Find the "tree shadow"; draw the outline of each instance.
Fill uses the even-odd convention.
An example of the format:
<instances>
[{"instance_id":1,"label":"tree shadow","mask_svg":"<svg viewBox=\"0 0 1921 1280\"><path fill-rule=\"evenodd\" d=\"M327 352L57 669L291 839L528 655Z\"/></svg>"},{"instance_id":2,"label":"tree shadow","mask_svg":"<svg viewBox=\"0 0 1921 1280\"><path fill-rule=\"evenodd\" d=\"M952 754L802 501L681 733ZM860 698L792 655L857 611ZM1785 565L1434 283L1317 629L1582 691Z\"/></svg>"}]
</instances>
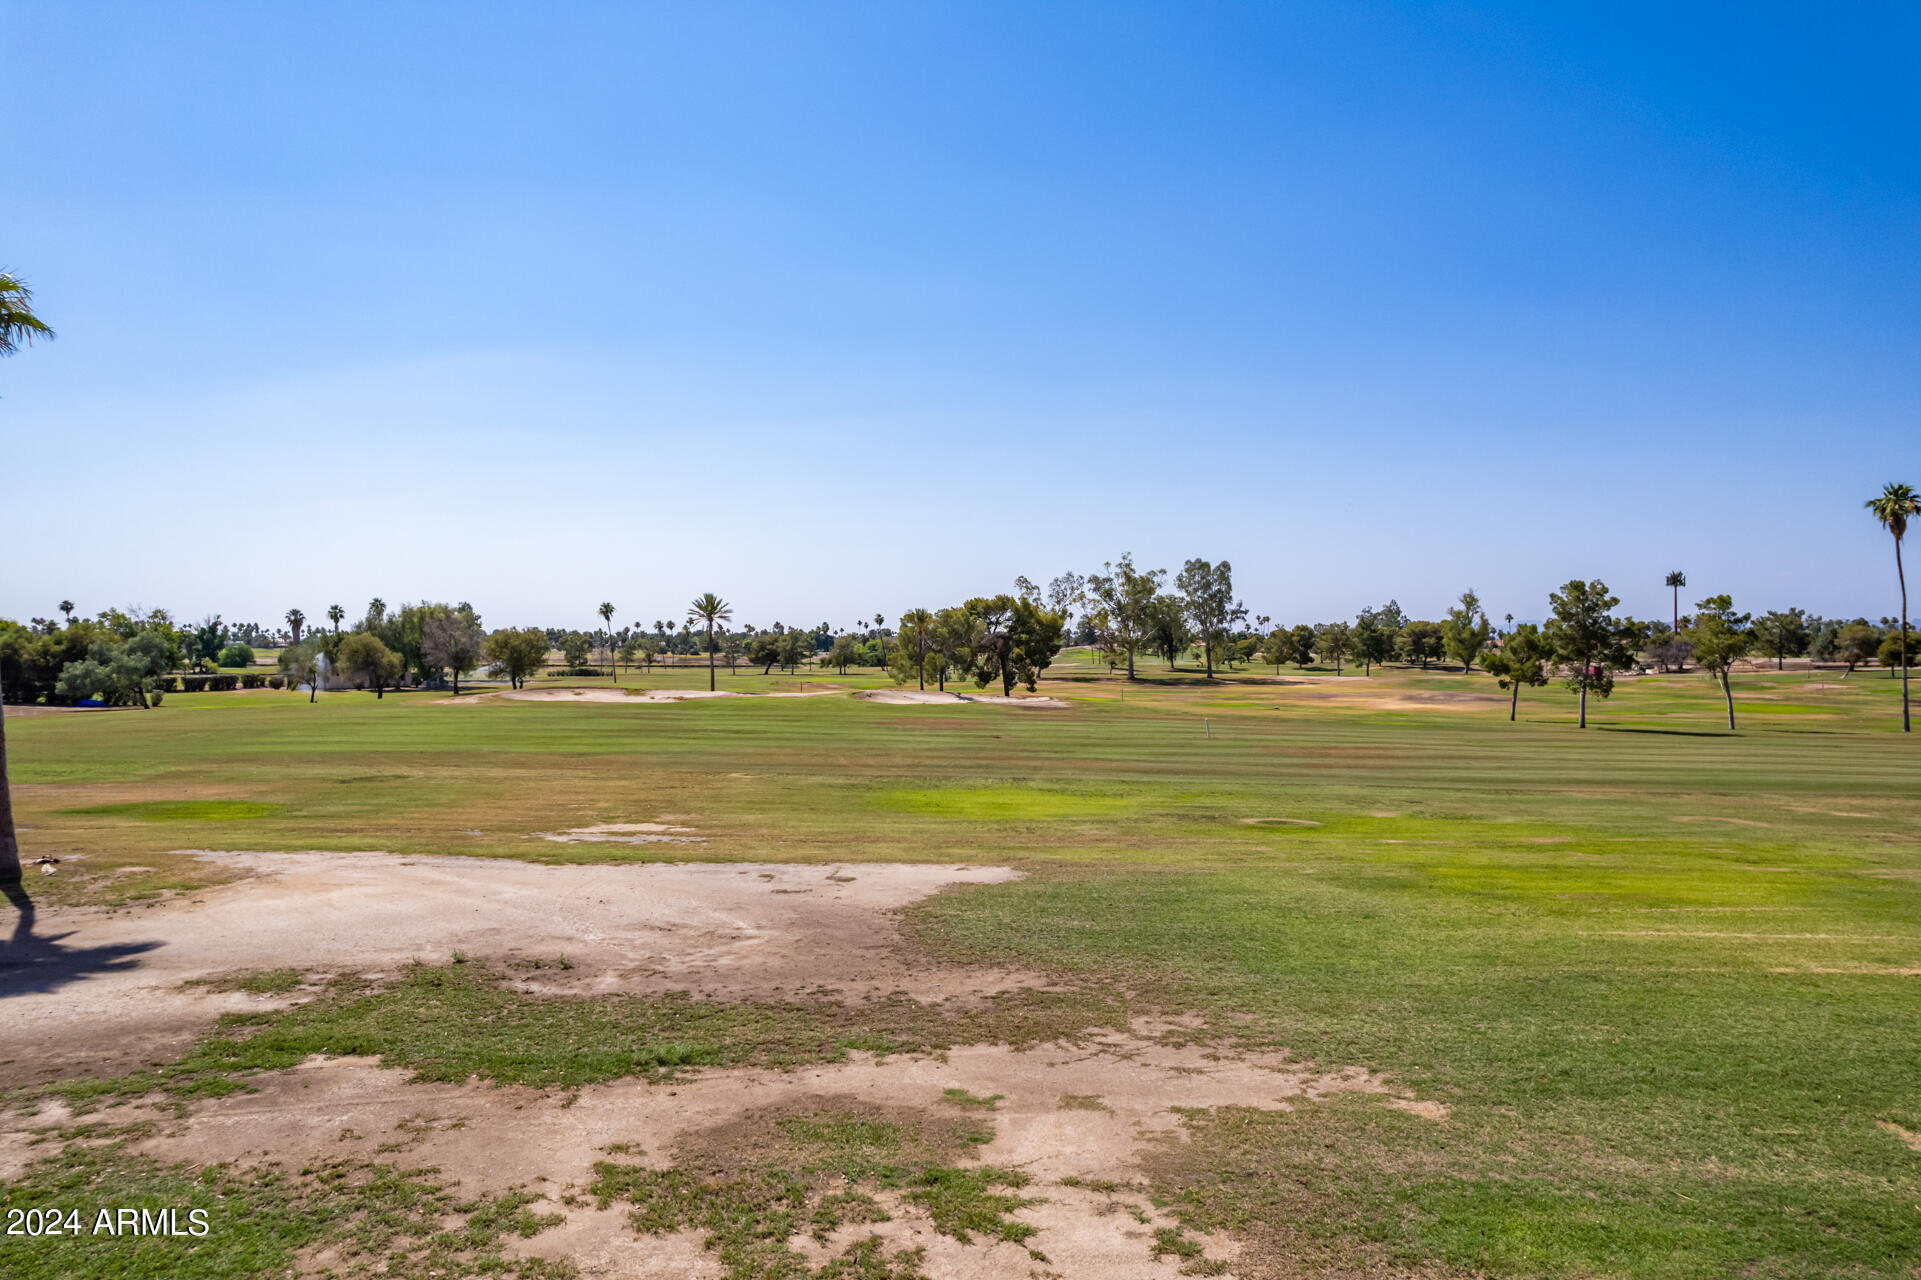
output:
<instances>
[{"instance_id":1,"label":"tree shadow","mask_svg":"<svg viewBox=\"0 0 1921 1280\"><path fill-rule=\"evenodd\" d=\"M1698 730L1671 728L1639 727L1611 725L1594 725L1589 726L1599 732L1626 733L1715 738L1730 738L1739 736L1738 732L1723 730Z\"/></svg>"},{"instance_id":2,"label":"tree shadow","mask_svg":"<svg viewBox=\"0 0 1921 1280\"><path fill-rule=\"evenodd\" d=\"M138 966L138 956L162 946L158 941L79 947L68 946L62 941L72 934L35 935L36 907L23 884L11 883L0 887L17 913L10 936L0 944L0 999L29 994L44 994L100 974L126 970Z\"/></svg>"}]
</instances>

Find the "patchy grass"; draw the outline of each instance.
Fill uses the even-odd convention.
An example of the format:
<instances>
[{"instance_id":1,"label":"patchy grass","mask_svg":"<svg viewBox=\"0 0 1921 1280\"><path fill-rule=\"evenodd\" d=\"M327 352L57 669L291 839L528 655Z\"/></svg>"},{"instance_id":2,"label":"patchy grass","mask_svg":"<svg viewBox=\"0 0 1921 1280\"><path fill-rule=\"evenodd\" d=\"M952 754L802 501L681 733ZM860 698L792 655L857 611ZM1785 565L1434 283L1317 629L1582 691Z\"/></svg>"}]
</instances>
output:
<instances>
[{"instance_id":1,"label":"patchy grass","mask_svg":"<svg viewBox=\"0 0 1921 1280\"><path fill-rule=\"evenodd\" d=\"M1914 743L1898 734L1898 681L1759 671L1735 677L1738 733L1724 730L1719 690L1698 676L1623 680L1581 734L1564 689L1525 690L1514 725L1482 674L1395 671L1316 684L1242 670L1214 684L1154 665L1131 686L1071 653L1047 673L1077 704L1057 713L877 706L843 698L589 707L550 703L444 708L431 696L178 695L152 714L10 718L7 732L24 850L68 859L26 887L49 905L126 900L215 876L180 848L367 849L594 862L686 858L691 850L530 842L529 832L677 814L707 835L701 859L1014 863L1024 882L945 892L906 913L913 938L946 958L1059 972L1102 996L976 1012L960 1036L1017 1040L1116 1016L1124 989L1325 1066L1367 1065L1450 1110L1438 1124L1364 1100L1330 1099L1287 1115L1193 1117L1192 1165L1157 1164L1157 1185L1198 1226L1231 1222L1256 1241L1281 1217L1309 1271L1452 1267L1497 1276L1904 1276L1921 1249L1921 1164L1894 1131L1920 1132L1921 828ZM337 987L304 1008L225 1028L187 1070L145 1083L218 1090L310 1046L359 1046L415 1070L546 1082L672 1072L675 1052L694 1060L782 1062L940 1044L951 1035L921 1011L796 1005L735 1009L513 997L477 958L439 988L410 973L386 993ZM145 822L118 807L179 802L273 805L238 826L213 812ZM670 671L646 684L705 683L705 672ZM786 686L744 674L721 679L744 691Z\"/></svg>"},{"instance_id":2,"label":"patchy grass","mask_svg":"<svg viewBox=\"0 0 1921 1280\"><path fill-rule=\"evenodd\" d=\"M303 979L302 972L292 967L242 972L192 980L187 985L201 987L216 991L234 991L263 995L287 994L299 988Z\"/></svg>"},{"instance_id":3,"label":"patchy grass","mask_svg":"<svg viewBox=\"0 0 1921 1280\"><path fill-rule=\"evenodd\" d=\"M699 1229L732 1280L780 1276L879 1277L883 1280L921 1280L921 1249L891 1249L875 1234L855 1239L815 1271L788 1242L807 1233L822 1245L841 1226L887 1221L888 1215L874 1193L887 1189L926 1209L938 1230L966 1243L977 1234L1020 1243L1036 1230L1008 1216L1028 1202L1002 1189L1026 1185L1024 1174L985 1167L956 1167L949 1162L993 1137L978 1121L897 1107L886 1109L841 1096L751 1113L680 1140L669 1169L651 1169L611 1162L598 1162L590 1192L604 1208L617 1202L632 1204L632 1225L644 1235Z\"/></svg>"},{"instance_id":4,"label":"patchy grass","mask_svg":"<svg viewBox=\"0 0 1921 1280\"><path fill-rule=\"evenodd\" d=\"M955 1087L943 1090L943 1100L948 1104L969 1110L995 1111L1004 1095L977 1096L962 1088Z\"/></svg>"},{"instance_id":5,"label":"patchy grass","mask_svg":"<svg viewBox=\"0 0 1921 1280\"><path fill-rule=\"evenodd\" d=\"M219 823L260 819L272 814L278 805L248 801L187 800L183 801L142 801L91 806L60 811L66 816L101 817L126 817L145 822Z\"/></svg>"},{"instance_id":6,"label":"patchy grass","mask_svg":"<svg viewBox=\"0 0 1921 1280\"><path fill-rule=\"evenodd\" d=\"M933 1010L901 996L851 1006L835 1001L736 1003L697 1000L684 995L557 997L517 992L483 964L412 965L388 986L376 986L356 977L337 978L320 997L288 1009L223 1015L215 1031L175 1063L114 1078L71 1080L15 1092L16 1103L52 1093L80 1109L157 1093L178 1100L240 1091L251 1073L291 1068L313 1055L369 1055L424 1080L457 1082L476 1077L497 1083L566 1088L625 1077L666 1078L681 1068L752 1065L786 1067L843 1059L852 1048L878 1052L930 1051L964 1043L1033 1044L1126 1024L1126 1006L1110 999L1065 992L1013 992L960 1011Z\"/></svg>"},{"instance_id":7,"label":"patchy grass","mask_svg":"<svg viewBox=\"0 0 1921 1280\"><path fill-rule=\"evenodd\" d=\"M344 1272L418 1280L454 1275L511 1277L515 1280L570 1280L576 1273L570 1263L511 1257L502 1249L508 1239L530 1237L561 1219L531 1211L532 1197L521 1191L481 1198L463 1198L441 1184L432 1170L400 1170L382 1165L333 1160L291 1171L276 1165L250 1169L165 1165L130 1152L122 1141L98 1143L74 1140L0 1189L0 1211L77 1211L83 1228L80 1234L0 1237L0 1271L11 1280L126 1280L131 1277L165 1276L172 1280L226 1280L295 1274L304 1255L325 1249ZM180 1231L204 1220L203 1236L95 1234L91 1230L100 1209L173 1210Z\"/></svg>"}]
</instances>

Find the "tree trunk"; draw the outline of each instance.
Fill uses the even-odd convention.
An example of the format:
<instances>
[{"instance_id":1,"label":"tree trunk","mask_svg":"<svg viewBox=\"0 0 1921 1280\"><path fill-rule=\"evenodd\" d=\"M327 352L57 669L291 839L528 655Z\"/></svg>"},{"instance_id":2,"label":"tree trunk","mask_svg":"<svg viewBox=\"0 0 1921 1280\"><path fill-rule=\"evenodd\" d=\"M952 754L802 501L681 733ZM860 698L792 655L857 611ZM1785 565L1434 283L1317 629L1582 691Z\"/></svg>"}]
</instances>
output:
<instances>
[{"instance_id":1,"label":"tree trunk","mask_svg":"<svg viewBox=\"0 0 1921 1280\"><path fill-rule=\"evenodd\" d=\"M1578 728L1584 729L1586 725L1587 677L1584 670L1583 677L1579 692L1579 717Z\"/></svg>"},{"instance_id":2,"label":"tree trunk","mask_svg":"<svg viewBox=\"0 0 1921 1280\"><path fill-rule=\"evenodd\" d=\"M1904 732L1911 732L1908 662L1908 605L1905 587L1905 575L1902 563L1900 538L1895 543L1898 576L1901 592L1901 615L1900 622L1901 632L1900 655L1902 670L1902 719Z\"/></svg>"},{"instance_id":3,"label":"tree trunk","mask_svg":"<svg viewBox=\"0 0 1921 1280\"><path fill-rule=\"evenodd\" d=\"M1731 731L1735 729L1735 721L1728 667L1723 666L1720 673L1726 701L1728 727Z\"/></svg>"},{"instance_id":4,"label":"tree trunk","mask_svg":"<svg viewBox=\"0 0 1921 1280\"><path fill-rule=\"evenodd\" d=\"M709 622L706 631L710 671L710 692L715 690L715 656L713 644L713 631L711 622Z\"/></svg>"},{"instance_id":5,"label":"tree trunk","mask_svg":"<svg viewBox=\"0 0 1921 1280\"><path fill-rule=\"evenodd\" d=\"M1510 717L1510 723L1515 722L1518 709L1518 695L1519 683L1517 679L1512 687Z\"/></svg>"},{"instance_id":6,"label":"tree trunk","mask_svg":"<svg viewBox=\"0 0 1921 1280\"><path fill-rule=\"evenodd\" d=\"M1212 656L1211 644L1204 635L1203 644L1207 680L1213 679Z\"/></svg>"},{"instance_id":7,"label":"tree trunk","mask_svg":"<svg viewBox=\"0 0 1921 1280\"><path fill-rule=\"evenodd\" d=\"M1127 649L1128 661L1128 679L1132 682L1136 677L1134 655L1134 650L1131 646Z\"/></svg>"},{"instance_id":8,"label":"tree trunk","mask_svg":"<svg viewBox=\"0 0 1921 1280\"><path fill-rule=\"evenodd\" d=\"M5 746L4 717L4 696L0 693L0 884L18 884L22 874L11 806L10 787Z\"/></svg>"}]
</instances>

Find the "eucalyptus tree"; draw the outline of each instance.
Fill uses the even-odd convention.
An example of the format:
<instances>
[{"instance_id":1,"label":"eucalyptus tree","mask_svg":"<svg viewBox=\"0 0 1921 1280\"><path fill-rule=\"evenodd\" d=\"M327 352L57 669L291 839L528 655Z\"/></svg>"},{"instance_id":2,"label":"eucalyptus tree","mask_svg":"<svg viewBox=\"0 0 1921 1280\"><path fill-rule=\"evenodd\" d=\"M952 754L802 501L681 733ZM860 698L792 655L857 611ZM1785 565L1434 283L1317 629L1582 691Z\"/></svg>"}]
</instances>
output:
<instances>
[{"instance_id":1,"label":"eucalyptus tree","mask_svg":"<svg viewBox=\"0 0 1921 1280\"><path fill-rule=\"evenodd\" d=\"M1570 580L1560 591L1550 594L1551 616L1543 633L1553 651L1554 661L1563 667L1569 689L1579 693L1579 728L1585 728L1589 692L1603 699L1611 695L1614 669L1632 662L1625 625L1611 612L1620 603L1601 580Z\"/></svg>"},{"instance_id":2,"label":"eucalyptus tree","mask_svg":"<svg viewBox=\"0 0 1921 1280\"><path fill-rule=\"evenodd\" d=\"M1203 558L1187 560L1175 581L1185 603L1187 612L1205 657L1207 678L1213 679L1213 654L1237 624L1245 621L1247 614L1246 606L1234 600L1231 564L1225 560L1212 564Z\"/></svg>"},{"instance_id":3,"label":"eucalyptus tree","mask_svg":"<svg viewBox=\"0 0 1921 1280\"><path fill-rule=\"evenodd\" d=\"M716 688L715 675L714 627L716 623L731 620L732 616L731 606L712 592L707 592L695 599L689 606L686 620L689 627L699 621L705 626L710 675L710 692Z\"/></svg>"},{"instance_id":4,"label":"eucalyptus tree","mask_svg":"<svg viewBox=\"0 0 1921 1280\"><path fill-rule=\"evenodd\" d=\"M1371 665L1385 661L1393 654L1395 639L1405 622L1395 620L1399 613L1397 605L1393 614L1371 608L1361 610L1350 633L1353 654L1364 662L1364 675L1371 675Z\"/></svg>"},{"instance_id":5,"label":"eucalyptus tree","mask_svg":"<svg viewBox=\"0 0 1921 1280\"><path fill-rule=\"evenodd\" d=\"M1901 601L1901 607L1898 619L1900 638L1899 650L1902 676L1902 723L1904 732L1911 732L1908 669L1908 649L1909 616L1901 549L1909 519L1921 513L1921 498L1910 485L1889 482L1880 495L1865 504L1876 520L1886 528L1893 538Z\"/></svg>"},{"instance_id":6,"label":"eucalyptus tree","mask_svg":"<svg viewBox=\"0 0 1921 1280\"><path fill-rule=\"evenodd\" d=\"M1541 686L1548 682L1547 664L1553 659L1553 650L1534 623L1523 623L1513 627L1503 639L1500 648L1489 652L1484 664L1487 670L1496 676L1501 688L1511 690L1510 722L1517 717L1519 689L1523 686Z\"/></svg>"},{"instance_id":7,"label":"eucalyptus tree","mask_svg":"<svg viewBox=\"0 0 1921 1280\"><path fill-rule=\"evenodd\" d=\"M1171 593L1161 593L1149 605L1147 627L1143 642L1143 649L1164 659L1171 670L1176 669L1179 656L1195 643L1196 633L1189 625L1190 614L1183 600Z\"/></svg>"},{"instance_id":8,"label":"eucalyptus tree","mask_svg":"<svg viewBox=\"0 0 1921 1280\"><path fill-rule=\"evenodd\" d=\"M1721 684L1726 702L1728 729L1735 729L1734 705L1732 701L1730 674L1731 664L1750 650L1753 642L1749 615L1734 613L1730 595L1720 594L1697 602L1690 635L1694 656Z\"/></svg>"},{"instance_id":9,"label":"eucalyptus tree","mask_svg":"<svg viewBox=\"0 0 1921 1280\"><path fill-rule=\"evenodd\" d=\"M422 621L422 656L436 667L448 669L452 677L454 694L458 696L460 675L475 668L481 659L484 634L479 620L470 606L464 604L451 608L440 607L429 612Z\"/></svg>"},{"instance_id":10,"label":"eucalyptus tree","mask_svg":"<svg viewBox=\"0 0 1921 1280\"><path fill-rule=\"evenodd\" d=\"M1152 603L1166 577L1165 570L1136 571L1129 553L1124 553L1118 562L1104 564L1102 574L1089 575L1086 588L1104 615L1106 631L1105 641L1115 650L1125 653L1129 680L1136 679L1135 655L1145 642Z\"/></svg>"},{"instance_id":11,"label":"eucalyptus tree","mask_svg":"<svg viewBox=\"0 0 1921 1280\"><path fill-rule=\"evenodd\" d=\"M1070 570L1052 579L1047 585L1047 599L1051 609L1063 617L1064 626L1071 625L1074 611L1082 607L1086 598L1087 578Z\"/></svg>"}]
</instances>

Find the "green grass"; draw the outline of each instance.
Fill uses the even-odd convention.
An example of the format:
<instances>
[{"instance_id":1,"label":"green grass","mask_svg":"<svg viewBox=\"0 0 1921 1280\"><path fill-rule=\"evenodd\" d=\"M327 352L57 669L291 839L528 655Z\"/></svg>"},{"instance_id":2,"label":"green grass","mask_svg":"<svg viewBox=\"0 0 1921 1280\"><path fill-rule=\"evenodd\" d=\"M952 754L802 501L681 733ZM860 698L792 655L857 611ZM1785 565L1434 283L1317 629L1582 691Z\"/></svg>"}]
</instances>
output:
<instances>
[{"instance_id":1,"label":"green grass","mask_svg":"<svg viewBox=\"0 0 1921 1280\"><path fill-rule=\"evenodd\" d=\"M1899 734L1894 680L1756 672L1735 679L1739 732L1726 732L1718 689L1696 676L1623 681L1582 734L1561 688L1525 691L1517 725L1485 676L1413 671L1298 685L1243 671L1217 685L1156 668L1130 687L1084 664L1050 673L1072 710L882 706L840 697L650 705L438 707L427 695L302 700L266 692L176 696L154 713L24 718L7 724L25 850L68 859L35 894L78 903L208 883L215 873L177 848L379 849L579 862L686 858L1018 864L1027 880L941 894L906 913L911 937L945 958L1056 970L1072 984L1209 1016L1212 1033L1334 1067L1362 1064L1450 1110L1438 1123L1348 1095L1279 1112L1198 1114L1152 1171L1154 1188L1191 1228L1244 1231L1256 1256L1327 1270L1433 1266L1505 1276L1908 1276L1921 1246L1921 1159L1879 1122L1921 1131L1921 799L1921 745ZM942 1041L911 1008L838 1022L819 1009L679 1010L517 996L476 964L414 973L385 993L342 991L225 1034L259 1036L196 1050L172 1085L217 1088L310 1051L373 1052L424 1074L562 1084L692 1061L799 1061L853 1044L910 1047ZM529 833L669 815L708 839L702 846L554 845ZM1111 1017L1079 1006L956 1030L994 1038ZM185 802L272 806L241 824L207 814L151 823L131 807ZM705 672L672 671L635 682L705 684ZM775 682L722 674L723 687L766 688Z\"/></svg>"},{"instance_id":2,"label":"green grass","mask_svg":"<svg viewBox=\"0 0 1921 1280\"><path fill-rule=\"evenodd\" d=\"M509 1237L528 1238L559 1221L556 1215L536 1215L527 1206L533 1197L519 1191L478 1198L461 1197L443 1185L432 1170L403 1170L384 1165L331 1160L292 1171L273 1163L248 1170L163 1164L132 1152L123 1138L103 1142L71 1141L0 1188L0 1217L13 1211L79 1213L78 1234L0 1236L0 1273L12 1280L120 1280L161 1275L171 1280L250 1280L306 1274L299 1265L306 1251L328 1250L346 1274L376 1274L408 1280L454 1275L511 1277L515 1280L570 1280L576 1273L570 1263L509 1257L501 1248ZM92 1231L102 1209L172 1212L181 1231L203 1221L202 1236L118 1234Z\"/></svg>"},{"instance_id":3,"label":"green grass","mask_svg":"<svg viewBox=\"0 0 1921 1280\"><path fill-rule=\"evenodd\" d=\"M52 1093L79 1110L153 1094L177 1101L242 1091L253 1074L293 1067L312 1055L368 1055L423 1080L458 1082L477 1077L493 1084L564 1088L628 1077L661 1079L687 1067L752 1066L790 1067L843 1059L848 1051L924 1052L978 1042L1039 1043L1090 1029L1126 1026L1127 1008L1120 1002L1065 992L1011 992L937 1019L903 996L851 1006L835 1000L727 1004L679 995L552 998L516 991L483 965L457 959L447 966L413 965L384 987L353 978L336 980L322 996L287 1009L222 1015L215 1031L175 1062L117 1077L87 1077L14 1091L7 1097L20 1106ZM244 976L236 989L282 991L287 970ZM995 1102L956 1091L948 1102L991 1110Z\"/></svg>"}]
</instances>

